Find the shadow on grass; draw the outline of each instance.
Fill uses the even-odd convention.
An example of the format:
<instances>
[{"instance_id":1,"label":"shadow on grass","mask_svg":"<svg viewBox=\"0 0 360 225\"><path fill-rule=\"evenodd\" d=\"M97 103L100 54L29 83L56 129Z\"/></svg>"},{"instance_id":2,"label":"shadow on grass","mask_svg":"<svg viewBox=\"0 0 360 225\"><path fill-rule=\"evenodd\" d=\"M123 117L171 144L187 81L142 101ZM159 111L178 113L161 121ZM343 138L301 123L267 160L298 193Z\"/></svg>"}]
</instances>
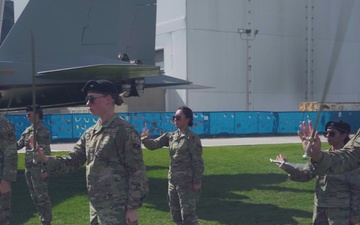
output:
<instances>
[{"instance_id":1,"label":"shadow on grass","mask_svg":"<svg viewBox=\"0 0 360 225\"><path fill-rule=\"evenodd\" d=\"M234 225L245 224L249 225L254 224L279 225L292 224L300 224L293 218L305 218L309 220L312 216L312 212L296 209L282 208L275 204L265 203L266 199L260 203L248 203L249 197L241 192L256 191L273 191L280 194L285 191L293 193L312 194L312 190L306 190L298 188L289 188L276 185L284 182L288 179L286 175L271 173L269 174L245 174L223 175L208 175L203 177L203 185L202 192L197 212L200 219L207 221L216 221L221 224ZM49 187L49 192L53 206L60 204L70 198L80 195L86 195L85 168L82 168L75 173L60 175L53 175L50 180ZM24 176L24 170L18 171L18 180L13 186L13 193L12 224L17 225L23 224L37 214L35 207L30 198L26 183ZM169 208L167 202L167 180L165 176L164 178L149 178L150 191L146 201L148 203L146 207L169 213ZM168 167L158 166L148 166L147 171L162 170L166 170Z\"/></svg>"},{"instance_id":2,"label":"shadow on grass","mask_svg":"<svg viewBox=\"0 0 360 225\"><path fill-rule=\"evenodd\" d=\"M61 175L51 175L48 188L49 193L51 200L53 206L60 204L68 199L78 195L86 195L87 191L86 186L85 167L81 167L77 172ZM18 170L17 180L12 186L13 191L12 202L12 224L17 225L23 224L35 215L38 215L35 206L32 201L29 193L24 174L24 170Z\"/></svg>"},{"instance_id":3,"label":"shadow on grass","mask_svg":"<svg viewBox=\"0 0 360 225\"><path fill-rule=\"evenodd\" d=\"M211 175L203 177L203 186L200 201L198 205L197 214L201 220L210 221L216 221L222 224L232 225L247 224L247 225L254 224L279 225L292 224L300 224L292 218L305 218L310 220L312 213L307 211L281 208L274 204L267 204L263 203L257 204L245 202L250 197L242 195L238 192L255 190L260 191L275 191L280 193L283 191L298 193L307 193L312 194L312 191L294 188L288 188L276 186L272 186L283 182L288 179L286 175L276 174L237 174L235 175ZM147 201L154 209L169 212L169 208L167 202L167 179L155 179L153 178L149 180L150 186L150 193Z\"/></svg>"}]
</instances>

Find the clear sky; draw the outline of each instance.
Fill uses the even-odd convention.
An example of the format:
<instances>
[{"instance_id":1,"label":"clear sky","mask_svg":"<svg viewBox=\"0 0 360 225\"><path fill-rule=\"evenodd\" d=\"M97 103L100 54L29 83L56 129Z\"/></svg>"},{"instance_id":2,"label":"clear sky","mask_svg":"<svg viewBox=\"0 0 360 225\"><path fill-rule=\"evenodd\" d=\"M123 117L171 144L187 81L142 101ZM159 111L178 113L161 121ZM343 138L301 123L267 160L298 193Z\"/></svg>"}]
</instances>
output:
<instances>
[{"instance_id":1,"label":"clear sky","mask_svg":"<svg viewBox=\"0 0 360 225\"><path fill-rule=\"evenodd\" d=\"M25 7L29 0L13 0L14 4L15 22Z\"/></svg>"}]
</instances>

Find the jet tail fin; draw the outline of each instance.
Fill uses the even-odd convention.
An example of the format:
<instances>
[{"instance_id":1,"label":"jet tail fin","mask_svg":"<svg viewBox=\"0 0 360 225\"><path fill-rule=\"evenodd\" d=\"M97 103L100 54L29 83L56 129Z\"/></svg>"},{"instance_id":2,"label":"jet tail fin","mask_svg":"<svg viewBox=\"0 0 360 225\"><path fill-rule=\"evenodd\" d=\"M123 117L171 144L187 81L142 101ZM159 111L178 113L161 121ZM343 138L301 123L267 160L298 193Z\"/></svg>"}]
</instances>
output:
<instances>
[{"instance_id":1,"label":"jet tail fin","mask_svg":"<svg viewBox=\"0 0 360 225\"><path fill-rule=\"evenodd\" d=\"M10 61L15 59L20 60L27 61L31 58L30 41L31 34L33 32L36 44L35 49L37 63L44 64L61 65L73 65L79 66L89 64L85 60L81 61L80 58L91 59L94 55L97 58L101 57L117 60L120 53L126 53L132 59L140 59L144 65L154 65L155 34L156 12L156 0L75 0L30 0L27 5L0 48L0 59ZM42 71L46 68L38 68Z\"/></svg>"}]
</instances>

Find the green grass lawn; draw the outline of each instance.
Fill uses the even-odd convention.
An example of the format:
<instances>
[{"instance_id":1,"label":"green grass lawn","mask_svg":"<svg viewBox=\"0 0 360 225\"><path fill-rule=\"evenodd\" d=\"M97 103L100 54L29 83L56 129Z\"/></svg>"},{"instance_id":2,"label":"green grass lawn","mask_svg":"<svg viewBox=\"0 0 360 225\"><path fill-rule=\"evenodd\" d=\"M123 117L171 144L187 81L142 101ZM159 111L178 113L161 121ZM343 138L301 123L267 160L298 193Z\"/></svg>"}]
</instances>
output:
<instances>
[{"instance_id":1,"label":"green grass lawn","mask_svg":"<svg viewBox=\"0 0 360 225\"><path fill-rule=\"evenodd\" d=\"M285 172L280 169L274 164L269 162L269 158L274 158L278 154L283 154L292 162L306 163L302 158L302 149L300 144L279 144L274 145L218 147L205 147L203 154L205 169L201 196L197 211L201 225L246 225L257 224L262 225L311 224L313 202L314 180L306 183L300 183L289 181ZM89 209L86 194L85 169L81 168L78 172L64 175L53 175L50 180L49 191L53 206L53 225L84 225L89 224ZM150 186L149 195L144 205L139 211L141 225L168 225L172 224L167 203L167 175L169 156L167 148L156 151L144 150L144 158L147 168ZM24 176L24 154L19 154L19 163L18 180L13 186L12 224L16 225L21 224L31 225L40 224L37 213L29 195ZM68 153L56 153L60 155Z\"/></svg>"}]
</instances>

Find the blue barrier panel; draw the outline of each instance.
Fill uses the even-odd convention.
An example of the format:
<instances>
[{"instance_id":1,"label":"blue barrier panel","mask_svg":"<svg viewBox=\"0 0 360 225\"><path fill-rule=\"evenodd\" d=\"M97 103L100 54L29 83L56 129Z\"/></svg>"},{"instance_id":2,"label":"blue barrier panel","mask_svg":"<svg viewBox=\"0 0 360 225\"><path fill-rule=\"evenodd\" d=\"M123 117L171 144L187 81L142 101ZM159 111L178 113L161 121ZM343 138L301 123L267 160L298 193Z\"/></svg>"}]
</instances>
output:
<instances>
[{"instance_id":1,"label":"blue barrier panel","mask_svg":"<svg viewBox=\"0 0 360 225\"><path fill-rule=\"evenodd\" d=\"M204 113L200 112L195 112L193 113L194 115L193 122L193 126L191 128L192 131L201 136L204 135L205 125L205 123L208 123L208 120L204 121ZM208 117L207 114L206 117Z\"/></svg>"},{"instance_id":2,"label":"blue barrier panel","mask_svg":"<svg viewBox=\"0 0 360 225\"><path fill-rule=\"evenodd\" d=\"M235 127L234 134L239 134L237 135L246 134L257 134L259 131L259 116L257 112L236 112L234 113L235 117Z\"/></svg>"},{"instance_id":3,"label":"blue barrier panel","mask_svg":"<svg viewBox=\"0 0 360 225\"><path fill-rule=\"evenodd\" d=\"M304 121L308 122L309 120L314 121L316 121L317 116L317 112L301 112L303 117L301 120L301 122Z\"/></svg>"},{"instance_id":4,"label":"blue barrier panel","mask_svg":"<svg viewBox=\"0 0 360 225\"><path fill-rule=\"evenodd\" d=\"M162 133L167 132L173 132L177 130L177 129L174 123L172 118L174 114L175 113L169 112L164 112L160 114L161 118L162 126Z\"/></svg>"},{"instance_id":5,"label":"blue barrier panel","mask_svg":"<svg viewBox=\"0 0 360 225\"><path fill-rule=\"evenodd\" d=\"M99 117L95 117L90 114L72 114L73 131L72 135L72 139L79 139L83 133L97 122L97 118ZM60 138L58 139L66 139L67 137L68 136Z\"/></svg>"},{"instance_id":6,"label":"blue barrier panel","mask_svg":"<svg viewBox=\"0 0 360 225\"><path fill-rule=\"evenodd\" d=\"M344 114L343 112L344 118L347 122L351 124L351 126L352 132L356 133L359 128L360 130L360 111L355 111L351 112L347 112Z\"/></svg>"},{"instance_id":7,"label":"blue barrier panel","mask_svg":"<svg viewBox=\"0 0 360 225\"><path fill-rule=\"evenodd\" d=\"M210 136L210 113L208 112L202 112L201 114L203 121L203 125L204 131L203 129L203 134L200 134L206 136Z\"/></svg>"},{"instance_id":8,"label":"blue barrier panel","mask_svg":"<svg viewBox=\"0 0 360 225\"><path fill-rule=\"evenodd\" d=\"M269 112L259 112L258 115L258 134L277 134L278 132L278 117L277 113Z\"/></svg>"},{"instance_id":9,"label":"blue barrier panel","mask_svg":"<svg viewBox=\"0 0 360 225\"><path fill-rule=\"evenodd\" d=\"M213 112L209 114L211 126L210 127L210 135L233 135L235 130L234 128L235 122L234 124L235 120L234 112Z\"/></svg>"},{"instance_id":10,"label":"blue barrier panel","mask_svg":"<svg viewBox=\"0 0 360 225\"><path fill-rule=\"evenodd\" d=\"M51 115L50 118L50 123L51 129L50 127L51 135L51 139L53 140L72 139L74 138L73 133L73 126L74 122L71 114L60 114L58 115ZM86 124L83 120L78 123L85 128L81 131L83 132L87 129ZM82 116L78 119L83 118Z\"/></svg>"},{"instance_id":11,"label":"blue barrier panel","mask_svg":"<svg viewBox=\"0 0 360 225\"><path fill-rule=\"evenodd\" d=\"M278 134L296 134L299 129L299 126L300 124L303 120L303 113L295 112L278 112Z\"/></svg>"},{"instance_id":12,"label":"blue barrier panel","mask_svg":"<svg viewBox=\"0 0 360 225\"><path fill-rule=\"evenodd\" d=\"M313 112L194 112L194 124L191 129L200 136L226 136L248 134L291 134L295 135L299 129L300 122L311 120L315 122L318 112ZM49 129L51 133L51 137L53 141L67 140L72 141L77 141L84 131L96 123L98 119L90 114L50 114L45 116L43 122ZM119 117L132 124L140 134L143 128L150 129L152 137L157 137L165 132L173 132L178 130L172 120L173 112L155 112L147 113L143 113L118 113ZM321 113L318 130L323 132L326 123L331 120L343 120L351 124L352 132L356 132L360 127L360 111L326 111ZM24 130L30 125L25 115L6 115L9 121L15 125L17 139L19 139Z\"/></svg>"},{"instance_id":13,"label":"blue barrier panel","mask_svg":"<svg viewBox=\"0 0 360 225\"><path fill-rule=\"evenodd\" d=\"M330 112L322 112L320 115L320 119L318 125L317 130L321 132L324 131L324 128L327 122L330 121ZM311 120L313 124L314 127L318 114L317 112L304 112L303 115L303 120L301 121L306 121L308 123L309 120Z\"/></svg>"}]
</instances>

